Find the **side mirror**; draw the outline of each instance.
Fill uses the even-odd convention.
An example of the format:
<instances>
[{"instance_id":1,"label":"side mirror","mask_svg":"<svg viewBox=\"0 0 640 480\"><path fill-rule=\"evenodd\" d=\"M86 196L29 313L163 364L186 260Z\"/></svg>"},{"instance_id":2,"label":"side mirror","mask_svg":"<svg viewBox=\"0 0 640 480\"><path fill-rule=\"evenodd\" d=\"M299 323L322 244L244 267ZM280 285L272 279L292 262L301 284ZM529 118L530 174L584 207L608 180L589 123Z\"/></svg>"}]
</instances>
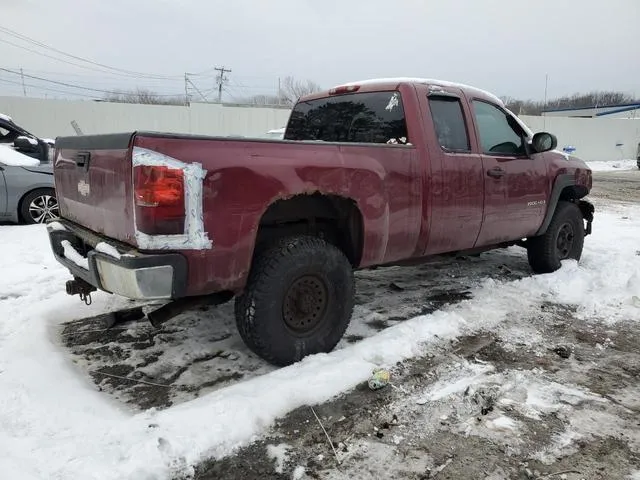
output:
<instances>
[{"instance_id":1,"label":"side mirror","mask_svg":"<svg viewBox=\"0 0 640 480\"><path fill-rule=\"evenodd\" d=\"M545 132L539 132L534 135L531 142L533 147L537 153L540 153L548 151L553 150L557 147L558 143L557 138L555 135Z\"/></svg>"},{"instance_id":2,"label":"side mirror","mask_svg":"<svg viewBox=\"0 0 640 480\"><path fill-rule=\"evenodd\" d=\"M38 144L37 140L29 137L23 136L18 136L14 141L14 147L19 150L26 152L33 152L37 150Z\"/></svg>"}]
</instances>

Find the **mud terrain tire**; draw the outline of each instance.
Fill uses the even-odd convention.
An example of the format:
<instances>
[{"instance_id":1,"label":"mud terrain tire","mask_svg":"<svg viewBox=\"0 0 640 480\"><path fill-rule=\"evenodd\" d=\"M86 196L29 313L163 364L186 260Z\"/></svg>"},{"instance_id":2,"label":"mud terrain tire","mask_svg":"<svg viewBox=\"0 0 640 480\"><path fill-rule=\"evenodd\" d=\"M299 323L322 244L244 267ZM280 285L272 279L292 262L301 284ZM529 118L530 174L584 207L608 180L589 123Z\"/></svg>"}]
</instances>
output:
<instances>
[{"instance_id":1,"label":"mud terrain tire","mask_svg":"<svg viewBox=\"0 0 640 480\"><path fill-rule=\"evenodd\" d=\"M571 259L579 260L582 253L585 232L583 219L580 209L574 202L560 201L545 233L539 236L531 238L527 241L528 262L535 273L550 273L559 269L562 260Z\"/></svg>"},{"instance_id":2,"label":"mud terrain tire","mask_svg":"<svg viewBox=\"0 0 640 480\"><path fill-rule=\"evenodd\" d=\"M283 366L300 360L307 355L331 351L341 339L350 321L354 303L355 286L352 267L343 253L336 247L322 239L309 236L300 236L277 241L273 246L256 253L244 293L236 298L235 313L238 330L246 345L255 353L272 364Z\"/></svg>"}]
</instances>

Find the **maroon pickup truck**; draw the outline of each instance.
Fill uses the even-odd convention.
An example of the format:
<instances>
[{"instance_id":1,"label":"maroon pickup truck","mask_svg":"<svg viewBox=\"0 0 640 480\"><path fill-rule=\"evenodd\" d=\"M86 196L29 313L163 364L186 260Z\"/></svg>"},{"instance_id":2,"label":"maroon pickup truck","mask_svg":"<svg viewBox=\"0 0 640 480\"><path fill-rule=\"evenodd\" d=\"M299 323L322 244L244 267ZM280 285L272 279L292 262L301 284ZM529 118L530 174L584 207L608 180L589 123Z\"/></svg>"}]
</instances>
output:
<instances>
[{"instance_id":1,"label":"maroon pickup truck","mask_svg":"<svg viewBox=\"0 0 640 480\"><path fill-rule=\"evenodd\" d=\"M425 79L389 79L352 83L300 99L292 110L283 140L254 140L143 132L57 138L54 169L61 219L48 227L53 253L75 278L67 283L67 292L86 300L97 289L134 299L165 300L169 303L148 317L158 323L199 302L217 304L234 298L238 330L250 349L273 364L286 365L314 353L332 351L348 327L354 303L354 270L383 265L415 263L434 255L477 252L515 245L525 247L534 273L554 272L563 259L579 259L593 219L594 207L583 199L593 186L591 172L584 162L556 151L557 139L549 133L534 134L493 95L469 86Z\"/></svg>"}]
</instances>

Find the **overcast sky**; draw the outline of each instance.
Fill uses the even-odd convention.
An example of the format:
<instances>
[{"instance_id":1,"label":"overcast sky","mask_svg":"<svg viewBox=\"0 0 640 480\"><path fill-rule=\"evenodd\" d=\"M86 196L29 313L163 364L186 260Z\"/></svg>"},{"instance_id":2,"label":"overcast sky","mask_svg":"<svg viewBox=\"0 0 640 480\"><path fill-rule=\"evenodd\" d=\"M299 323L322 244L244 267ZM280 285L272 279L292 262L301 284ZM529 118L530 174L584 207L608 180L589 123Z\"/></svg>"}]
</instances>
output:
<instances>
[{"instance_id":1,"label":"overcast sky","mask_svg":"<svg viewBox=\"0 0 640 480\"><path fill-rule=\"evenodd\" d=\"M0 68L24 69L24 73L97 89L149 87L165 94L184 92L184 72L202 72L221 65L232 68L227 89L234 96L276 92L278 78L288 75L315 81L327 88L343 82L379 76L419 76L464 82L511 97L540 99L544 98L545 74L549 73L549 97L597 89L617 90L640 96L640 0L364 0L0 0L0 25L69 53L117 68L176 77L159 80L108 75L66 64L7 44L7 40L56 57L60 55L23 42L0 31ZM48 95L59 96L70 88L25 78L29 95ZM0 94L23 94L19 76L0 70ZM214 87L214 71L192 79L196 86L208 96ZM72 90L89 96L101 94L85 90Z\"/></svg>"}]
</instances>

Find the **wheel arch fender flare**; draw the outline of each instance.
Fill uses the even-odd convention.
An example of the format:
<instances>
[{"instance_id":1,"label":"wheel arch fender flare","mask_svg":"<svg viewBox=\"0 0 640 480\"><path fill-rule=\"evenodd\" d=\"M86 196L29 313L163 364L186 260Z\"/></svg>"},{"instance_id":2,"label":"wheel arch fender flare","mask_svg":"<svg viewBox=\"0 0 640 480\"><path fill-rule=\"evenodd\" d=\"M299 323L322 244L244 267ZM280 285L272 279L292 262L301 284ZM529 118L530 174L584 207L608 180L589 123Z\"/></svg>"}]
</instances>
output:
<instances>
[{"instance_id":1,"label":"wheel arch fender flare","mask_svg":"<svg viewBox=\"0 0 640 480\"><path fill-rule=\"evenodd\" d=\"M577 185L573 174L559 174L556 178L550 195L544 220L534 236L542 235L547 231L560 200L568 199L575 200L584 197L588 192L585 187ZM581 210L584 217L585 211L581 205ZM591 205L591 219L592 221L593 208ZM567 199L563 197L568 195ZM589 205L591 203L583 202ZM590 209L583 207L587 210Z\"/></svg>"}]
</instances>

